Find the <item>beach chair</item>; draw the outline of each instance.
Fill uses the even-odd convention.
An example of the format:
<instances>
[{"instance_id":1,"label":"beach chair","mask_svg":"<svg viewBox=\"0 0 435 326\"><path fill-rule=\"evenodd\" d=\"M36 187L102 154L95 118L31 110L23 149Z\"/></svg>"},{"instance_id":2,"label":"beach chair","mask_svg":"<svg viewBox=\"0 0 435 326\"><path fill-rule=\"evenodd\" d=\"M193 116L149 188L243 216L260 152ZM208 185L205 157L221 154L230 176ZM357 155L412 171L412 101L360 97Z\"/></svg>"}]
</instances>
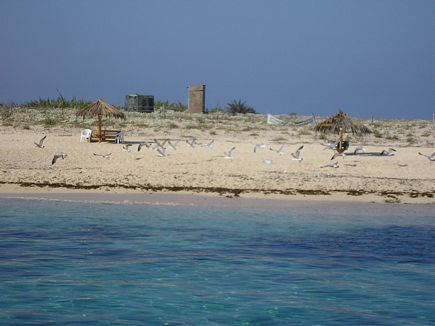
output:
<instances>
[{"instance_id":1,"label":"beach chair","mask_svg":"<svg viewBox=\"0 0 435 326\"><path fill-rule=\"evenodd\" d=\"M124 143L124 139L125 131L119 131L116 136L115 141L115 142L119 144L120 143Z\"/></svg>"},{"instance_id":2,"label":"beach chair","mask_svg":"<svg viewBox=\"0 0 435 326\"><path fill-rule=\"evenodd\" d=\"M80 142L87 141L85 142L90 142L90 141L92 130L88 129L84 129L81 131Z\"/></svg>"}]
</instances>

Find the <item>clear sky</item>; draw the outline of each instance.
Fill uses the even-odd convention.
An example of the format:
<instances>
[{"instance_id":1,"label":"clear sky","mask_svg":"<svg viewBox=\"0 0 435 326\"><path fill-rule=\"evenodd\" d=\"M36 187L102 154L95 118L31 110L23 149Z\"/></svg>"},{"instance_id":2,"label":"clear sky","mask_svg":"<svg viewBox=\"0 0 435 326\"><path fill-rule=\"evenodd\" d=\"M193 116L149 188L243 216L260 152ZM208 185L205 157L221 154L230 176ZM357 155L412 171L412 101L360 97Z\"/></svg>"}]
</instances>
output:
<instances>
[{"instance_id":1,"label":"clear sky","mask_svg":"<svg viewBox=\"0 0 435 326\"><path fill-rule=\"evenodd\" d=\"M154 95L156 99L187 103L187 85L206 84L206 104L208 108L223 106L235 99L244 100L260 113L333 115L339 108L356 117L397 118L418 118L431 119L435 108L435 0L144 0L0 0L0 102L23 102L38 98L57 97L56 87L67 98L75 97L90 100L101 98L121 106L127 93Z\"/></svg>"}]
</instances>

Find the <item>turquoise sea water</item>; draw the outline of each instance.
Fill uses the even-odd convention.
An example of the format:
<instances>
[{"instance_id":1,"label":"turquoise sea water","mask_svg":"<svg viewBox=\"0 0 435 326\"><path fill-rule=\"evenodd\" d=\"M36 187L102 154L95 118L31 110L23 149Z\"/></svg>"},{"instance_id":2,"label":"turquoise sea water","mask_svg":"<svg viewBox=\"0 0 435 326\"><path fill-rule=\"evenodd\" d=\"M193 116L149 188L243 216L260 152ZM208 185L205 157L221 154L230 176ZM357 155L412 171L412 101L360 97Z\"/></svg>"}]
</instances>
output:
<instances>
[{"instance_id":1,"label":"turquoise sea water","mask_svg":"<svg viewBox=\"0 0 435 326\"><path fill-rule=\"evenodd\" d=\"M382 214L366 209L344 214L330 209L248 210L168 206L113 205L20 200L0 200L0 325L7 325L266 325L435 325L435 220L433 207L417 208L402 214L395 211Z\"/></svg>"}]
</instances>

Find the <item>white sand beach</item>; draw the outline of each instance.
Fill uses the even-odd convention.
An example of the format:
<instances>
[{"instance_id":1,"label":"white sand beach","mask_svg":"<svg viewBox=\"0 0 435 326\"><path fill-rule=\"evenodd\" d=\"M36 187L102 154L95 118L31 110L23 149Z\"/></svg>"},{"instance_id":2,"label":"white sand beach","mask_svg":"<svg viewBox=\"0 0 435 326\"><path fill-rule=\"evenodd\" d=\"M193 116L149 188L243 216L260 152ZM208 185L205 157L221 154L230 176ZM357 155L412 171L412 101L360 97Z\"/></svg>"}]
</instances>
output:
<instances>
[{"instance_id":1,"label":"white sand beach","mask_svg":"<svg viewBox=\"0 0 435 326\"><path fill-rule=\"evenodd\" d=\"M326 141L307 129L303 132L286 127L250 126L234 124L226 129L221 129L215 124L208 128L192 128L187 121L165 125L142 127L128 125L123 127L126 132L125 141L132 144L127 152L121 144L79 142L81 128L52 126L48 128L39 125L23 128L5 125L1 127L3 140L0 144L0 193L5 194L34 193L119 193L168 193L201 194L234 198L263 198L286 200L304 200L351 201L385 203L412 203L435 204L435 163L417 153L431 154L434 150L434 129L429 121L421 127L414 126L414 143L405 142L401 135L384 139L372 135L363 139L351 138L350 154L359 145L363 145L366 152L379 153L383 150L391 147L395 149L394 156L349 155L331 160L334 151L325 148ZM166 146L166 156L161 157L157 151L144 146L138 151L138 142L170 139L177 149ZM290 154L303 145L300 161L293 160ZM68 155L52 164L53 155L62 152ZM232 159L225 159L224 152L233 146ZM43 149L33 145L46 135ZM193 148L185 141L195 137L198 141ZM392 127L387 125L383 132L391 135ZM274 151L284 145L282 156ZM264 144L263 148L253 149L256 143ZM107 159L93 154L111 154ZM214 139L213 147L205 146ZM327 166L336 162L338 167Z\"/></svg>"}]
</instances>

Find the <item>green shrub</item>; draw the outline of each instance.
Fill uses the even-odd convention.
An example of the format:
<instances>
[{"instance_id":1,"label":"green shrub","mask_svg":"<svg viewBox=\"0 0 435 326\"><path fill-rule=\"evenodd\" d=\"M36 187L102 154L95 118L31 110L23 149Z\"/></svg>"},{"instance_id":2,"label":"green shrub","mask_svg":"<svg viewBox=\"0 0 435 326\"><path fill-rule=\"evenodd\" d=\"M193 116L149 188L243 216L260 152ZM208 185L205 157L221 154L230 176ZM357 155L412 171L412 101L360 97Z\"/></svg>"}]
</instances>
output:
<instances>
[{"instance_id":1,"label":"green shrub","mask_svg":"<svg viewBox=\"0 0 435 326\"><path fill-rule=\"evenodd\" d=\"M57 121L55 118L51 117L45 117L44 121L43 119L43 124L47 126L52 126L56 125Z\"/></svg>"},{"instance_id":2,"label":"green shrub","mask_svg":"<svg viewBox=\"0 0 435 326\"><path fill-rule=\"evenodd\" d=\"M375 130L373 134L375 138L383 138L382 132L381 134L379 131Z\"/></svg>"}]
</instances>

